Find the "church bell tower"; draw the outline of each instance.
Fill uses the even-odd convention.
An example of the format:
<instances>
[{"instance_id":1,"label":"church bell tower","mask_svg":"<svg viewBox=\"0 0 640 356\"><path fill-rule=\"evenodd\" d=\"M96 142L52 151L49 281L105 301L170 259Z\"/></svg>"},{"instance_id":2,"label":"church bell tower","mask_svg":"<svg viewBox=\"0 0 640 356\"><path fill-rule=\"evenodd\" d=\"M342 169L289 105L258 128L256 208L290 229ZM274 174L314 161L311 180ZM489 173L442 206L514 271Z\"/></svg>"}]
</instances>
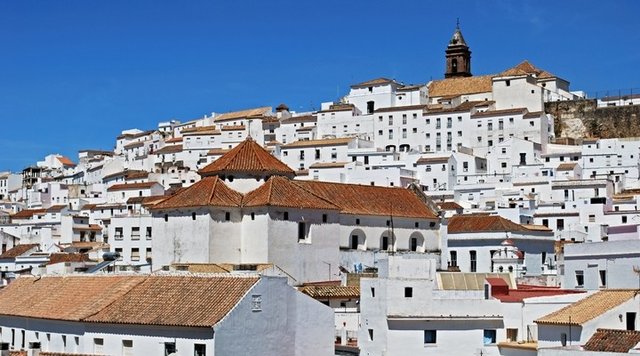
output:
<instances>
[{"instance_id":1,"label":"church bell tower","mask_svg":"<svg viewBox=\"0 0 640 356\"><path fill-rule=\"evenodd\" d=\"M456 26L456 29L449 43L445 52L446 54L446 67L445 78L464 77L472 76L471 71L471 52L462 35L458 22Z\"/></svg>"}]
</instances>

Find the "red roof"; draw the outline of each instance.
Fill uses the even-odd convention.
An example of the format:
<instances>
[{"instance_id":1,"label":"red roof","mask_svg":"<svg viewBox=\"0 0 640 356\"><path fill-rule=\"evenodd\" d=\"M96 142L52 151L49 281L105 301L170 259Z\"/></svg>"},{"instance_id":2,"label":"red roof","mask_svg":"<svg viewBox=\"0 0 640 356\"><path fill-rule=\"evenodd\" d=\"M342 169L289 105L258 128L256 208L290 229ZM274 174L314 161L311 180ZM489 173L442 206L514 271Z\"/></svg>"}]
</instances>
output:
<instances>
[{"instance_id":1,"label":"red roof","mask_svg":"<svg viewBox=\"0 0 640 356\"><path fill-rule=\"evenodd\" d=\"M1 254L0 259L4 259L13 258L20 256L21 256L34 249L35 249L39 248L39 244L19 244L21 245L17 245Z\"/></svg>"},{"instance_id":2,"label":"red roof","mask_svg":"<svg viewBox=\"0 0 640 356\"><path fill-rule=\"evenodd\" d=\"M494 215L456 215L449 220L448 229L448 233L463 233L486 232L530 232L530 230L519 224L513 222L500 216Z\"/></svg>"},{"instance_id":3,"label":"red roof","mask_svg":"<svg viewBox=\"0 0 640 356\"><path fill-rule=\"evenodd\" d=\"M307 190L320 197L340 207L341 213L345 214L362 215L371 215L395 217L423 218L432 219L438 218L436 214L410 190L397 187L385 187L365 185L348 184L313 181L295 181Z\"/></svg>"},{"instance_id":4,"label":"red roof","mask_svg":"<svg viewBox=\"0 0 640 356\"><path fill-rule=\"evenodd\" d=\"M143 182L141 183L132 183L120 184L116 184L108 188L107 191L129 190L136 189L149 189L155 185L159 185L159 183L155 182Z\"/></svg>"},{"instance_id":5,"label":"red roof","mask_svg":"<svg viewBox=\"0 0 640 356\"><path fill-rule=\"evenodd\" d=\"M32 216L37 215L45 214L46 213L46 209L27 209L20 211L11 216L11 219L30 219Z\"/></svg>"},{"instance_id":6,"label":"red roof","mask_svg":"<svg viewBox=\"0 0 640 356\"><path fill-rule=\"evenodd\" d=\"M56 156L57 160L64 166L74 166L77 165L68 158L63 156Z\"/></svg>"},{"instance_id":7,"label":"red roof","mask_svg":"<svg viewBox=\"0 0 640 356\"><path fill-rule=\"evenodd\" d=\"M222 180L216 176L211 177L206 177L189 187L181 190L172 196L154 206L153 209L164 209L190 207L207 206L240 206L242 199L242 194L239 193L226 186Z\"/></svg>"},{"instance_id":8,"label":"red roof","mask_svg":"<svg viewBox=\"0 0 640 356\"><path fill-rule=\"evenodd\" d=\"M258 188L246 194L243 200L243 206L275 206L297 208L340 210L340 208L332 203L316 195L295 183L296 182L284 177L278 176L273 176L264 184Z\"/></svg>"},{"instance_id":9,"label":"red roof","mask_svg":"<svg viewBox=\"0 0 640 356\"><path fill-rule=\"evenodd\" d=\"M550 296L572 294L579 293L583 293L583 291L569 290L564 290L557 287L534 286L524 285L518 285L518 289L509 289L504 280L497 278L487 278L487 282L492 286L492 297L493 297L505 303L512 303L521 302L525 299L530 298Z\"/></svg>"},{"instance_id":10,"label":"red roof","mask_svg":"<svg viewBox=\"0 0 640 356\"><path fill-rule=\"evenodd\" d=\"M259 175L281 175L289 177L295 176L295 172L285 164L273 156L250 137L249 137L237 146L198 172L202 176L242 174Z\"/></svg>"}]
</instances>

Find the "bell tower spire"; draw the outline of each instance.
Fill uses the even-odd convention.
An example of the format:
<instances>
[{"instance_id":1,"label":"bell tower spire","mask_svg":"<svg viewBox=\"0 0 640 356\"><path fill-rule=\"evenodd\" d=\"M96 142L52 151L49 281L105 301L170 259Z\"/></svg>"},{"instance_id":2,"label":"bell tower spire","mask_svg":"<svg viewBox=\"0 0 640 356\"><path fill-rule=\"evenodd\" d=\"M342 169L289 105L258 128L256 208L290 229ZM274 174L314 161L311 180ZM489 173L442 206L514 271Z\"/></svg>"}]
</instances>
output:
<instances>
[{"instance_id":1,"label":"bell tower spire","mask_svg":"<svg viewBox=\"0 0 640 356\"><path fill-rule=\"evenodd\" d=\"M446 54L446 67L445 78L460 77L467 77L472 76L471 71L471 52L465 41L459 26L459 19L456 20L456 28L445 52Z\"/></svg>"}]
</instances>

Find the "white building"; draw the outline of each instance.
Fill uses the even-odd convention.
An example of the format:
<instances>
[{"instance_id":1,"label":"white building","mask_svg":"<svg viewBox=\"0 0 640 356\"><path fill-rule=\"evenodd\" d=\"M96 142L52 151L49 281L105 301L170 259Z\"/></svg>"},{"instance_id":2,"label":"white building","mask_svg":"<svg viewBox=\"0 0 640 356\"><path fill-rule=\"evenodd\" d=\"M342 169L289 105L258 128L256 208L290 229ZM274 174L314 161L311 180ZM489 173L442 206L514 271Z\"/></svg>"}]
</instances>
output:
<instances>
[{"instance_id":1,"label":"white building","mask_svg":"<svg viewBox=\"0 0 640 356\"><path fill-rule=\"evenodd\" d=\"M333 314L330 308L298 292L286 284L286 278L228 275L198 276L186 274L182 275L121 276L83 276L20 278L5 288L0 298L0 342L8 343L10 350L41 351L58 353L128 355L164 355L172 354L206 356L215 355L267 354L272 355L333 355ZM35 301L28 304L24 300ZM35 296L48 296L41 299Z\"/></svg>"}]
</instances>

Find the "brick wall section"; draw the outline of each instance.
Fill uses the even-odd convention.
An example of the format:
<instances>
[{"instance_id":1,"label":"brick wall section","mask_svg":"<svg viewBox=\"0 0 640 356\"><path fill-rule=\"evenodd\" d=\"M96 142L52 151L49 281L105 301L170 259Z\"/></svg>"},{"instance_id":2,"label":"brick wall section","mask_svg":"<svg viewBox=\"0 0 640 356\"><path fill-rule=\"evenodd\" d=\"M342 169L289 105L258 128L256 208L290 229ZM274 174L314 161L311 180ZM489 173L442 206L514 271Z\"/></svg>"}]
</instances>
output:
<instances>
[{"instance_id":1,"label":"brick wall section","mask_svg":"<svg viewBox=\"0 0 640 356\"><path fill-rule=\"evenodd\" d=\"M598 108L596 100L591 99L587 100L563 101L545 103L545 111L554 116L555 120L554 128L556 137L568 137L579 139L583 137L573 137L572 133L567 133L566 127L567 122L576 119L581 120L586 131L584 135L586 137L608 138L621 137L640 137L640 105L633 105Z\"/></svg>"}]
</instances>

